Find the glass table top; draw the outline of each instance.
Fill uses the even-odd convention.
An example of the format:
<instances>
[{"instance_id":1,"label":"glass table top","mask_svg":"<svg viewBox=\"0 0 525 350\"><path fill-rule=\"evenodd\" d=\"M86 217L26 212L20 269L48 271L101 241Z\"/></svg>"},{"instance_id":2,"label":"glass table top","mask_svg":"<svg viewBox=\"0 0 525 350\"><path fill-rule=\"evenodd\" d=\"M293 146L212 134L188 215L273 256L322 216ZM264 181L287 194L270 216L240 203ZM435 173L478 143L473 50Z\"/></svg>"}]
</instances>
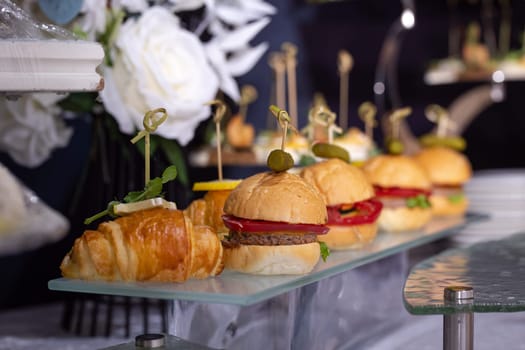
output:
<instances>
[{"instance_id":1,"label":"glass table top","mask_svg":"<svg viewBox=\"0 0 525 350\"><path fill-rule=\"evenodd\" d=\"M49 281L48 286L51 290L151 298L189 300L202 302L244 305L250 305L303 286L400 252L456 233L467 224L487 218L486 215L469 213L464 217L434 219L423 229L419 231L396 233L379 232L375 241L359 250L332 252L326 262L320 261L311 273L298 276L261 276L251 275L230 271L225 271L219 276L202 280L190 280L183 283L123 282L86 281L63 278L56 279Z\"/></svg>"},{"instance_id":2,"label":"glass table top","mask_svg":"<svg viewBox=\"0 0 525 350\"><path fill-rule=\"evenodd\" d=\"M460 311L483 312L509 312L525 310L525 231L501 240L484 242L476 244L466 248L448 250L415 266L412 270L405 284L403 295L406 309L413 314L445 314ZM448 286L464 286L473 287L474 297L471 303L458 305L444 302L443 298L444 290Z\"/></svg>"}]
</instances>

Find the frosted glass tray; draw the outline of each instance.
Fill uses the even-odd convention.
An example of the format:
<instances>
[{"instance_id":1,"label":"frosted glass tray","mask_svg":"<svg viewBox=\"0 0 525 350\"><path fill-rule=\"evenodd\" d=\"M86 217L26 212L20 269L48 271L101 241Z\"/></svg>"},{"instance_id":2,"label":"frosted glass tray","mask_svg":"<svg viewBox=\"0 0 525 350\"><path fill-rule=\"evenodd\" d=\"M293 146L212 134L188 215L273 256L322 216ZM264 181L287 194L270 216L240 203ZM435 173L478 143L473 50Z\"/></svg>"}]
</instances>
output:
<instances>
[{"instance_id":1,"label":"frosted glass tray","mask_svg":"<svg viewBox=\"0 0 525 350\"><path fill-rule=\"evenodd\" d=\"M448 250L415 266L407 279L404 289L404 300L407 310L413 314L446 314L460 311L479 312L502 312L525 311L525 232L523 231L504 239L479 243L466 248ZM474 297L470 304L455 304L445 303L443 299L443 292L445 287L459 285L473 287Z\"/></svg>"},{"instance_id":2,"label":"frosted glass tray","mask_svg":"<svg viewBox=\"0 0 525 350\"><path fill-rule=\"evenodd\" d=\"M210 303L217 303L243 305L250 305L303 286L382 258L453 234L469 223L487 218L485 215L468 213L464 218L435 219L420 231L397 233L379 232L375 241L358 251L348 251L332 252L325 263L320 261L311 273L298 276L258 276L229 271L225 271L219 276L202 280L190 280L183 283L121 282L109 282L87 281L63 278L55 279L48 282L48 286L51 290L151 298L189 300Z\"/></svg>"}]
</instances>

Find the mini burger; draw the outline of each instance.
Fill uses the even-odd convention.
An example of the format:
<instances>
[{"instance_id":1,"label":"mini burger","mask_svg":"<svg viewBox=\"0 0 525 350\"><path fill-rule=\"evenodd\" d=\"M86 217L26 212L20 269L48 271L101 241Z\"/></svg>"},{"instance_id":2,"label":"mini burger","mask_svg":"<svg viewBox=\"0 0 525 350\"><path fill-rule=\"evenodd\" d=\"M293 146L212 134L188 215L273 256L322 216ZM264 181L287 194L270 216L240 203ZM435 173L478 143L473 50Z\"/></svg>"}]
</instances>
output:
<instances>
[{"instance_id":1,"label":"mini burger","mask_svg":"<svg viewBox=\"0 0 525 350\"><path fill-rule=\"evenodd\" d=\"M431 193L431 182L424 168L412 158L404 155L379 155L367 161L363 167L367 177L374 187L376 196L384 205L378 220L380 228L386 231L393 232L416 230L422 228L432 218L432 211L428 198Z\"/></svg>"},{"instance_id":2,"label":"mini burger","mask_svg":"<svg viewBox=\"0 0 525 350\"><path fill-rule=\"evenodd\" d=\"M374 189L366 177L362 170L342 160L333 158L307 167L301 171L300 176L317 189L321 194L327 207L329 232L322 239L330 249L336 250L353 249L358 248L374 240L378 229L377 220L382 208L382 203L374 198Z\"/></svg>"},{"instance_id":3,"label":"mini burger","mask_svg":"<svg viewBox=\"0 0 525 350\"><path fill-rule=\"evenodd\" d=\"M327 218L327 211L321 195L311 186L298 176L285 172L267 172L254 175L243 180L229 195L225 203L223 220L230 233L222 240L225 251L225 266L230 269L246 273L268 275L291 274L304 274L310 272L319 260L321 246L316 236L324 234L329 230L325 225Z\"/></svg>"},{"instance_id":4,"label":"mini burger","mask_svg":"<svg viewBox=\"0 0 525 350\"><path fill-rule=\"evenodd\" d=\"M414 157L425 169L428 174L433 185L432 195L430 197L430 201L434 215L442 216L455 215L463 215L466 211L468 206L468 202L463 190L463 186L472 176L472 170L471 165L466 156L450 148L441 146L436 146L432 147L424 148Z\"/></svg>"}]
</instances>

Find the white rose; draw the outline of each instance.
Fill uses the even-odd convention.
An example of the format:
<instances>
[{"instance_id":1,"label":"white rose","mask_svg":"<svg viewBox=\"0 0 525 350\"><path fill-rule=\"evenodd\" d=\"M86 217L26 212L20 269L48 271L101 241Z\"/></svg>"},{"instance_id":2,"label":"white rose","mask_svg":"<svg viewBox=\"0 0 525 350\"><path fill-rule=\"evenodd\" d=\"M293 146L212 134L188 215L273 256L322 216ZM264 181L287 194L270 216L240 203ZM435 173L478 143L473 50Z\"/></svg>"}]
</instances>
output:
<instances>
[{"instance_id":1,"label":"white rose","mask_svg":"<svg viewBox=\"0 0 525 350\"><path fill-rule=\"evenodd\" d=\"M72 129L67 127L60 116L60 109L56 106L56 102L64 97L53 93L36 93L34 94L25 94L13 102L4 98L0 98L0 112L2 116L0 120L0 149L8 153L17 163L29 167L35 167L40 165L49 158L52 151L57 147L66 147L72 134Z\"/></svg>"},{"instance_id":2,"label":"white rose","mask_svg":"<svg viewBox=\"0 0 525 350\"><path fill-rule=\"evenodd\" d=\"M184 146L193 138L195 129L200 122L210 116L210 107L204 104L215 98L219 84L216 74L208 63L202 44L195 35L180 27L178 18L163 8L155 6L147 10L138 19L131 19L122 25L116 40L116 50L112 68L106 68L104 73L106 86L101 94L105 107L116 119L122 132L130 134L138 129L142 129L143 117L148 110L163 107L168 111L168 119L157 129L156 133L166 138L178 140Z\"/></svg>"},{"instance_id":3,"label":"white rose","mask_svg":"<svg viewBox=\"0 0 525 350\"><path fill-rule=\"evenodd\" d=\"M105 29L106 25L106 0L84 0L81 12L83 16L78 21L81 28L87 35L89 40L94 40L97 33L103 33Z\"/></svg>"}]
</instances>

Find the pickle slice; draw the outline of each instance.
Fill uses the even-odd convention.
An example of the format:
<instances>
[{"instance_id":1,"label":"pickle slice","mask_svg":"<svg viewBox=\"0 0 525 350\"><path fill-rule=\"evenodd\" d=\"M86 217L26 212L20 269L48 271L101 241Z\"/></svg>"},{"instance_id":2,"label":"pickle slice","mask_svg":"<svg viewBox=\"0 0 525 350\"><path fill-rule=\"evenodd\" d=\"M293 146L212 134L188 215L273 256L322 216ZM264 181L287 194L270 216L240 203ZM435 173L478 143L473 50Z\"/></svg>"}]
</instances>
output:
<instances>
[{"instance_id":1,"label":"pickle slice","mask_svg":"<svg viewBox=\"0 0 525 350\"><path fill-rule=\"evenodd\" d=\"M433 134L427 134L422 136L421 136L419 140L421 144L425 147L440 146L448 147L457 151L464 151L466 147L466 142L464 138L460 136L440 137Z\"/></svg>"},{"instance_id":2,"label":"pickle slice","mask_svg":"<svg viewBox=\"0 0 525 350\"><path fill-rule=\"evenodd\" d=\"M317 143L312 146L312 151L317 157L326 158L337 158L350 163L350 157L348 152L343 148L339 146L333 144L325 143Z\"/></svg>"},{"instance_id":3,"label":"pickle slice","mask_svg":"<svg viewBox=\"0 0 525 350\"><path fill-rule=\"evenodd\" d=\"M242 180L217 180L213 181L203 182L198 182L194 183L193 187L193 191L210 191L229 190L233 190Z\"/></svg>"},{"instance_id":4,"label":"pickle slice","mask_svg":"<svg viewBox=\"0 0 525 350\"><path fill-rule=\"evenodd\" d=\"M400 140L394 139L390 139L392 140L388 140L387 145L387 149L389 154L396 155L402 154L404 150L404 146L402 142Z\"/></svg>"},{"instance_id":5,"label":"pickle slice","mask_svg":"<svg viewBox=\"0 0 525 350\"><path fill-rule=\"evenodd\" d=\"M267 162L267 166L271 169L276 172L282 172L292 168L294 165L294 160L290 154L280 149L272 150L268 157Z\"/></svg>"}]
</instances>

